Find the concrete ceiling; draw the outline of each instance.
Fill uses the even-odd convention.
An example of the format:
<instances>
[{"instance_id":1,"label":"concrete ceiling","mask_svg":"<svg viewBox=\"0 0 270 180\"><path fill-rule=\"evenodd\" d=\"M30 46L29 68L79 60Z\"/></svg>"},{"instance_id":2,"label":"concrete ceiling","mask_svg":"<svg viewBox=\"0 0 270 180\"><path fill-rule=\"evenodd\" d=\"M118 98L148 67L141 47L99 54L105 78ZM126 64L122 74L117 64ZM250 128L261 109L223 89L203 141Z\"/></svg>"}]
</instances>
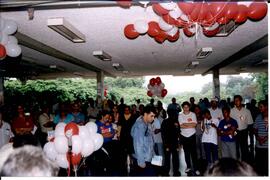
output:
<instances>
[{"instance_id":1,"label":"concrete ceiling","mask_svg":"<svg viewBox=\"0 0 270 180\"><path fill-rule=\"evenodd\" d=\"M89 69L94 66L97 70L104 70L109 76L133 76L156 75L170 75L181 76L207 73L211 73L210 69L225 60L237 53L242 49L250 45L257 46L253 43L263 37L268 38L268 19L267 15L262 21L254 22L249 20L245 23L239 26L227 37L216 37L210 38L206 37L200 32L197 37L187 37L180 30L180 39L173 43L166 41L161 45L147 35L141 36L134 40L127 39L124 35L123 30L126 25L134 22L139 19L154 20L158 21L159 17L153 12L151 6L146 9L140 6L136 5L128 9L124 9L111 2L90 2L84 6L79 6L77 2L67 8L64 6L53 6L49 8L45 4L35 7L34 20L28 20L27 6L14 8L10 6L16 2L25 3L25 1L11 1L8 5L1 7L1 16L2 18L15 20L18 24L18 32L31 38L38 42L56 50L60 53L80 61L79 65L58 57L49 54L50 50L40 51L36 48L26 47L22 46L22 61L30 63L35 72L32 77L33 78L75 77L73 76L91 77L95 77L95 71ZM261 64L260 60L268 60L268 45L244 56L238 59L228 59L233 61L220 70L221 74L234 74L242 72L256 72L267 71L267 63ZM86 43L74 43L65 38L51 29L47 25L47 19L54 17L63 17L70 23L83 33L86 37ZM96 50L103 50L112 56L112 61L105 62L93 57L92 52ZM203 47L213 47L213 52L209 57L200 60L196 59L196 52ZM199 65L189 73L185 73L185 68L193 61L199 61ZM112 63L121 63L125 70L128 74L116 70L112 67ZM49 65L55 65L60 68L50 70ZM34 68L39 66L38 65L42 67L43 71ZM85 66L82 64L88 64L89 66ZM7 3L6 0L1 3Z\"/></svg>"}]
</instances>

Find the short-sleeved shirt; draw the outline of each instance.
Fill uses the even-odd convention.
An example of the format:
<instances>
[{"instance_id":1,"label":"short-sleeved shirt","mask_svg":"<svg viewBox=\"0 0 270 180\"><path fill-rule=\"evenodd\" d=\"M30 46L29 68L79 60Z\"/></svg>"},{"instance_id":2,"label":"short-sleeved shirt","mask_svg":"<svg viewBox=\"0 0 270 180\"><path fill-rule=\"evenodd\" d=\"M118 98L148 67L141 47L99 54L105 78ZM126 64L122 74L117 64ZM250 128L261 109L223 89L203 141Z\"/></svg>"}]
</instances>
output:
<instances>
[{"instance_id":1,"label":"short-sleeved shirt","mask_svg":"<svg viewBox=\"0 0 270 180\"><path fill-rule=\"evenodd\" d=\"M184 123L197 123L197 119L195 113L191 112L188 114L187 115L182 112L181 114L180 112L178 119L180 126ZM195 127L193 128L182 128L181 131L181 135L183 135L185 137L189 137L196 133L196 129Z\"/></svg>"},{"instance_id":2,"label":"short-sleeved shirt","mask_svg":"<svg viewBox=\"0 0 270 180\"><path fill-rule=\"evenodd\" d=\"M113 136L109 138L107 137L105 138L104 136L104 143L106 143L112 141L115 133L115 131L112 125L112 124L105 125L107 124L105 124L100 121L97 120L96 122L98 129L97 133L98 133L102 135L109 132L112 134L113 134Z\"/></svg>"},{"instance_id":3,"label":"short-sleeved shirt","mask_svg":"<svg viewBox=\"0 0 270 180\"><path fill-rule=\"evenodd\" d=\"M264 120L263 115L261 114L259 114L256 119L254 124L254 128L258 130L258 136L264 137L266 136L268 137L268 126ZM268 148L268 138L267 139L261 146L258 141L257 139L256 141L256 147L261 148Z\"/></svg>"},{"instance_id":4,"label":"short-sleeved shirt","mask_svg":"<svg viewBox=\"0 0 270 180\"><path fill-rule=\"evenodd\" d=\"M240 111L235 107L231 109L231 117L237 121L239 127L238 130L243 130L247 129L248 125L249 125L253 124L253 120L251 114L251 112L247 109L243 107L242 107Z\"/></svg>"},{"instance_id":5,"label":"short-sleeved shirt","mask_svg":"<svg viewBox=\"0 0 270 180\"><path fill-rule=\"evenodd\" d=\"M156 129L161 129L161 125L163 121L163 119L161 118L155 118L153 123L152 124L152 128L154 132ZM162 143L162 141L161 132L160 132L156 134L154 133L153 132L154 136L154 142L157 143Z\"/></svg>"},{"instance_id":6,"label":"short-sleeved shirt","mask_svg":"<svg viewBox=\"0 0 270 180\"><path fill-rule=\"evenodd\" d=\"M210 113L213 119L217 119L220 120L225 119L223 117L222 110L220 108L216 108L215 110L211 108L209 108Z\"/></svg>"},{"instance_id":7,"label":"short-sleeved shirt","mask_svg":"<svg viewBox=\"0 0 270 180\"><path fill-rule=\"evenodd\" d=\"M82 113L80 112L76 114L72 113L73 118L73 122L78 124L86 122L85 121L85 115Z\"/></svg>"},{"instance_id":8,"label":"short-sleeved shirt","mask_svg":"<svg viewBox=\"0 0 270 180\"><path fill-rule=\"evenodd\" d=\"M212 123L216 125L218 128L219 122L219 120L217 119L211 118L213 119L207 120L209 119L204 119L204 121L203 121L205 129L202 136L202 142L205 143L212 143L216 145L217 145L217 132L216 128L212 127L211 125Z\"/></svg>"},{"instance_id":9,"label":"short-sleeved shirt","mask_svg":"<svg viewBox=\"0 0 270 180\"><path fill-rule=\"evenodd\" d=\"M13 131L14 129L15 131L22 128L30 129L32 130L34 128L34 124L31 116L25 116L23 117L19 117L15 118L15 119L12 124ZM30 131L29 131L30 134L32 132Z\"/></svg>"},{"instance_id":10,"label":"short-sleeved shirt","mask_svg":"<svg viewBox=\"0 0 270 180\"><path fill-rule=\"evenodd\" d=\"M218 129L219 129L224 132L230 131L233 128L231 127L235 127L236 130L238 127L237 121L235 119L231 118L229 119L231 120L227 121L224 119L219 122L219 124ZM235 142L235 136L223 135L221 137L221 141L228 142Z\"/></svg>"}]
</instances>

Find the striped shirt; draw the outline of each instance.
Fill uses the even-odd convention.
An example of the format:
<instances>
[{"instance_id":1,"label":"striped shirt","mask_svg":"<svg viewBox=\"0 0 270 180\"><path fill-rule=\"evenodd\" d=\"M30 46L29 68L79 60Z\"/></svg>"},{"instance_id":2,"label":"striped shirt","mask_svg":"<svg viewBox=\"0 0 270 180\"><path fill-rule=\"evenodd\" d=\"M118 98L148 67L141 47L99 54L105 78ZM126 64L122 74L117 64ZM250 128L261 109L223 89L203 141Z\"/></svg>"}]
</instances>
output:
<instances>
[{"instance_id":1,"label":"striped shirt","mask_svg":"<svg viewBox=\"0 0 270 180\"><path fill-rule=\"evenodd\" d=\"M258 136L264 137L267 136L267 140L261 145L259 143L257 139L256 141L256 147L261 148L268 148L268 125L265 123L264 118L262 114L259 114L256 119L254 124L254 128L258 131Z\"/></svg>"}]
</instances>

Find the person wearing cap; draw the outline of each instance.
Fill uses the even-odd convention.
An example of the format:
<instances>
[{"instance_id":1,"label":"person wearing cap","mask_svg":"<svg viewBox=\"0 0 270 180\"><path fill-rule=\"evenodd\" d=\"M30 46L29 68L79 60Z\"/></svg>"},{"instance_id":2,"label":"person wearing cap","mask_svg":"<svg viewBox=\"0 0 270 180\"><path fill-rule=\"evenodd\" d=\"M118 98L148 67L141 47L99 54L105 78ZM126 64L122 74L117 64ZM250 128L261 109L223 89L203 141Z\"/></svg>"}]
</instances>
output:
<instances>
[{"instance_id":1,"label":"person wearing cap","mask_svg":"<svg viewBox=\"0 0 270 180\"><path fill-rule=\"evenodd\" d=\"M223 118L222 111L219 107L218 109L218 99L216 98L212 98L210 104L211 104L211 108L210 106L209 110L211 114L212 118L220 120L224 119Z\"/></svg>"}]
</instances>

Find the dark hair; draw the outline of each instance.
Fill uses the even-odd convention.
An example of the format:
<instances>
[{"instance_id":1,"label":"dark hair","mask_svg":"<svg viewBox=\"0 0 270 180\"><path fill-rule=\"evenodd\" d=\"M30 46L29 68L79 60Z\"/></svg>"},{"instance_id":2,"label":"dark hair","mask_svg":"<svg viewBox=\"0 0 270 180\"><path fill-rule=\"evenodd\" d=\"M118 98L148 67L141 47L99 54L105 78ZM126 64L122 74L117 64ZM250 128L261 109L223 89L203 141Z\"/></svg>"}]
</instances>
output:
<instances>
[{"instance_id":1,"label":"dark hair","mask_svg":"<svg viewBox=\"0 0 270 180\"><path fill-rule=\"evenodd\" d=\"M126 105L124 108L124 109L127 108L128 108L129 112L131 110L130 106Z\"/></svg>"},{"instance_id":2,"label":"dark hair","mask_svg":"<svg viewBox=\"0 0 270 180\"><path fill-rule=\"evenodd\" d=\"M222 109L222 113L224 111L230 112L230 108L228 106L224 106Z\"/></svg>"},{"instance_id":3,"label":"dark hair","mask_svg":"<svg viewBox=\"0 0 270 180\"><path fill-rule=\"evenodd\" d=\"M267 100L261 100L261 102L260 100L258 104L262 104L263 106L267 106L268 108L268 104Z\"/></svg>"},{"instance_id":4,"label":"dark hair","mask_svg":"<svg viewBox=\"0 0 270 180\"><path fill-rule=\"evenodd\" d=\"M181 106L182 106L182 108L186 105L190 107L190 103L188 101L184 101Z\"/></svg>"},{"instance_id":5,"label":"dark hair","mask_svg":"<svg viewBox=\"0 0 270 180\"><path fill-rule=\"evenodd\" d=\"M213 165L214 166L210 168L206 174L206 176L257 176L257 175L251 166L244 162L241 162L237 160L230 158L221 158L220 160Z\"/></svg>"},{"instance_id":6,"label":"dark hair","mask_svg":"<svg viewBox=\"0 0 270 180\"><path fill-rule=\"evenodd\" d=\"M211 115L210 111L207 109L206 108L203 112L204 116L206 114L210 114Z\"/></svg>"},{"instance_id":7,"label":"dark hair","mask_svg":"<svg viewBox=\"0 0 270 180\"><path fill-rule=\"evenodd\" d=\"M102 116L110 115L111 113L107 110L102 110L100 114Z\"/></svg>"},{"instance_id":8,"label":"dark hair","mask_svg":"<svg viewBox=\"0 0 270 180\"><path fill-rule=\"evenodd\" d=\"M241 95L235 95L234 98L234 100L238 98L240 98L238 99L242 102L243 99Z\"/></svg>"},{"instance_id":9,"label":"dark hair","mask_svg":"<svg viewBox=\"0 0 270 180\"><path fill-rule=\"evenodd\" d=\"M143 114L146 113L146 114L150 114L151 112L155 114L156 114L156 108L151 106L145 106L143 110Z\"/></svg>"}]
</instances>

